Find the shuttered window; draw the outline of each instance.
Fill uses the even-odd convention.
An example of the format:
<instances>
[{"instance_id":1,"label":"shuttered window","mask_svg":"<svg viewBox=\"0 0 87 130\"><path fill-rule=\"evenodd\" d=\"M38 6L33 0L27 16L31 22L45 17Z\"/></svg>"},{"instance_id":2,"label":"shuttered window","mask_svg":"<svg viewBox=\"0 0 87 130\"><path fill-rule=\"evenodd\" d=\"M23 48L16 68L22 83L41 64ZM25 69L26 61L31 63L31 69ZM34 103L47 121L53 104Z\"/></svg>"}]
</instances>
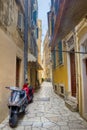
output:
<instances>
[{"instance_id":1,"label":"shuttered window","mask_svg":"<svg viewBox=\"0 0 87 130\"><path fill-rule=\"evenodd\" d=\"M55 49L52 53L53 64L53 68L57 67L56 66L56 54Z\"/></svg>"},{"instance_id":2,"label":"shuttered window","mask_svg":"<svg viewBox=\"0 0 87 130\"><path fill-rule=\"evenodd\" d=\"M22 13L20 12L18 12L18 28L21 29L22 32L24 29L24 18Z\"/></svg>"},{"instance_id":3,"label":"shuttered window","mask_svg":"<svg viewBox=\"0 0 87 130\"><path fill-rule=\"evenodd\" d=\"M86 62L86 76L87 74L87 58L85 62Z\"/></svg>"},{"instance_id":4,"label":"shuttered window","mask_svg":"<svg viewBox=\"0 0 87 130\"><path fill-rule=\"evenodd\" d=\"M59 65L63 64L63 59L62 46L62 42L60 42L62 41L58 42L58 63Z\"/></svg>"},{"instance_id":5,"label":"shuttered window","mask_svg":"<svg viewBox=\"0 0 87 130\"><path fill-rule=\"evenodd\" d=\"M52 17L52 36L54 32L54 19Z\"/></svg>"}]
</instances>

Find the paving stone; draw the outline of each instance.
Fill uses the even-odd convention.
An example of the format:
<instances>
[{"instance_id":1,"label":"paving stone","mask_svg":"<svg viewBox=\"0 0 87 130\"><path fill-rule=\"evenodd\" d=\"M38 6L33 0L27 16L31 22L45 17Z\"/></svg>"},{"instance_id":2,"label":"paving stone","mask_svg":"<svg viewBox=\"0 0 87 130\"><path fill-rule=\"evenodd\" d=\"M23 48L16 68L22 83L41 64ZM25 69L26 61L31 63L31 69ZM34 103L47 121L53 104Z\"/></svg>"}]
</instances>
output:
<instances>
[{"instance_id":1,"label":"paving stone","mask_svg":"<svg viewBox=\"0 0 87 130\"><path fill-rule=\"evenodd\" d=\"M72 130L87 130L87 129L69 129Z\"/></svg>"},{"instance_id":2,"label":"paving stone","mask_svg":"<svg viewBox=\"0 0 87 130\"><path fill-rule=\"evenodd\" d=\"M77 112L71 112L65 105L65 104L64 100L53 92L53 88L51 83L45 82L42 85L41 89L38 91L34 93L34 101L33 103L28 105L26 114L25 114L23 118L19 118L18 126L14 129L10 128L8 125L8 118L1 123L0 126L0 130L87 130L87 122L82 118L80 116Z\"/></svg>"},{"instance_id":3,"label":"paving stone","mask_svg":"<svg viewBox=\"0 0 87 130\"><path fill-rule=\"evenodd\" d=\"M39 128L32 128L32 130L42 130Z\"/></svg>"},{"instance_id":4,"label":"paving stone","mask_svg":"<svg viewBox=\"0 0 87 130\"><path fill-rule=\"evenodd\" d=\"M43 123L41 122L34 122L32 126L33 127L42 127Z\"/></svg>"},{"instance_id":5,"label":"paving stone","mask_svg":"<svg viewBox=\"0 0 87 130\"><path fill-rule=\"evenodd\" d=\"M68 126L61 126L61 130L70 130Z\"/></svg>"},{"instance_id":6,"label":"paving stone","mask_svg":"<svg viewBox=\"0 0 87 130\"><path fill-rule=\"evenodd\" d=\"M28 121L21 121L17 124L20 126L20 125L23 126L32 126L33 122L31 121L32 122Z\"/></svg>"},{"instance_id":7,"label":"paving stone","mask_svg":"<svg viewBox=\"0 0 87 130\"><path fill-rule=\"evenodd\" d=\"M44 128L39 129L42 130L48 130L50 129Z\"/></svg>"},{"instance_id":8,"label":"paving stone","mask_svg":"<svg viewBox=\"0 0 87 130\"><path fill-rule=\"evenodd\" d=\"M58 126L54 126L54 127L47 129L50 130L60 130L62 129Z\"/></svg>"},{"instance_id":9,"label":"paving stone","mask_svg":"<svg viewBox=\"0 0 87 130\"><path fill-rule=\"evenodd\" d=\"M57 122L57 125L62 126L67 126L67 122L61 121L63 122Z\"/></svg>"},{"instance_id":10,"label":"paving stone","mask_svg":"<svg viewBox=\"0 0 87 130\"><path fill-rule=\"evenodd\" d=\"M55 123L58 121L58 117L57 116L55 117L48 117L48 120Z\"/></svg>"},{"instance_id":11,"label":"paving stone","mask_svg":"<svg viewBox=\"0 0 87 130\"><path fill-rule=\"evenodd\" d=\"M4 126L2 130L9 130L9 128L10 127L6 126L5 127Z\"/></svg>"},{"instance_id":12,"label":"paving stone","mask_svg":"<svg viewBox=\"0 0 87 130\"><path fill-rule=\"evenodd\" d=\"M85 129L85 126L77 123L70 123L67 125L71 128L76 129Z\"/></svg>"},{"instance_id":13,"label":"paving stone","mask_svg":"<svg viewBox=\"0 0 87 130\"><path fill-rule=\"evenodd\" d=\"M13 130L24 130L24 126L18 126Z\"/></svg>"},{"instance_id":14,"label":"paving stone","mask_svg":"<svg viewBox=\"0 0 87 130\"><path fill-rule=\"evenodd\" d=\"M51 122L45 122L44 124L43 122L43 127L46 128L50 128L55 126L55 124Z\"/></svg>"},{"instance_id":15,"label":"paving stone","mask_svg":"<svg viewBox=\"0 0 87 130\"><path fill-rule=\"evenodd\" d=\"M25 126L24 130L32 130L31 127L32 126Z\"/></svg>"},{"instance_id":16,"label":"paving stone","mask_svg":"<svg viewBox=\"0 0 87 130\"><path fill-rule=\"evenodd\" d=\"M43 117L41 117L41 121L42 123L49 122L49 120L47 118Z\"/></svg>"},{"instance_id":17,"label":"paving stone","mask_svg":"<svg viewBox=\"0 0 87 130\"><path fill-rule=\"evenodd\" d=\"M1 123L3 124L0 124L0 129L6 126L4 125L6 124Z\"/></svg>"},{"instance_id":18,"label":"paving stone","mask_svg":"<svg viewBox=\"0 0 87 130\"><path fill-rule=\"evenodd\" d=\"M44 115L44 113L42 112L40 112L36 114L38 118L39 117L43 117Z\"/></svg>"}]
</instances>

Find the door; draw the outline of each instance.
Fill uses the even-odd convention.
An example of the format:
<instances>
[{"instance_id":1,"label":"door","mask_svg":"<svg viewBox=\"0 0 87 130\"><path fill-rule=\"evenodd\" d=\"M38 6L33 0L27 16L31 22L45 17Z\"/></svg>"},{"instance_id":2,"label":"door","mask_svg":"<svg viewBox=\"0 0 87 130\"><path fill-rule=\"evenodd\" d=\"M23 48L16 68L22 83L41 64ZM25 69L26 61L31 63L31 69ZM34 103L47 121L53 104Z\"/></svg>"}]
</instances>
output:
<instances>
[{"instance_id":1,"label":"door","mask_svg":"<svg viewBox=\"0 0 87 130\"><path fill-rule=\"evenodd\" d=\"M71 73L71 93L73 97L76 97L76 77L75 64L75 56L74 49L73 51L72 49L73 53L70 53L70 59Z\"/></svg>"},{"instance_id":2,"label":"door","mask_svg":"<svg viewBox=\"0 0 87 130\"><path fill-rule=\"evenodd\" d=\"M20 71L21 63L21 59L17 57L16 60L16 86L19 87L20 79Z\"/></svg>"}]
</instances>

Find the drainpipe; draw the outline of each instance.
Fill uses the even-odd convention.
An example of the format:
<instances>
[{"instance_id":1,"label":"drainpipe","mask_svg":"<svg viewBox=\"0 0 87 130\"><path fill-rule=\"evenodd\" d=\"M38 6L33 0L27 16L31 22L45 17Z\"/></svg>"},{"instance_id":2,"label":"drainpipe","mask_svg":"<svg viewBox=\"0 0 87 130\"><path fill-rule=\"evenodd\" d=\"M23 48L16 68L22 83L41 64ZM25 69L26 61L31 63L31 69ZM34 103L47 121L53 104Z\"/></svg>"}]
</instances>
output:
<instances>
[{"instance_id":1,"label":"drainpipe","mask_svg":"<svg viewBox=\"0 0 87 130\"><path fill-rule=\"evenodd\" d=\"M24 16L24 83L26 80L27 77L28 79L28 0L24 0L24 7L25 11Z\"/></svg>"}]
</instances>

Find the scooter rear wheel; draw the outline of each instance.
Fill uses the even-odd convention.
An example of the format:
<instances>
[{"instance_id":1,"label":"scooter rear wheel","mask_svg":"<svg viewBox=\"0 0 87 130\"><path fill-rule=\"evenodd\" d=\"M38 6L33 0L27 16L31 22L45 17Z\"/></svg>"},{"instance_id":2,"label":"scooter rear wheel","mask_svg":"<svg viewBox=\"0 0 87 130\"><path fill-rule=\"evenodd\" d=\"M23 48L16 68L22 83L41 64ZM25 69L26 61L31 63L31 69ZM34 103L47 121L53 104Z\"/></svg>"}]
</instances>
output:
<instances>
[{"instance_id":1,"label":"scooter rear wheel","mask_svg":"<svg viewBox=\"0 0 87 130\"><path fill-rule=\"evenodd\" d=\"M17 114L13 114L11 118L10 120L9 118L9 123L10 127L12 127L13 128L17 126L18 120L18 115Z\"/></svg>"}]
</instances>

